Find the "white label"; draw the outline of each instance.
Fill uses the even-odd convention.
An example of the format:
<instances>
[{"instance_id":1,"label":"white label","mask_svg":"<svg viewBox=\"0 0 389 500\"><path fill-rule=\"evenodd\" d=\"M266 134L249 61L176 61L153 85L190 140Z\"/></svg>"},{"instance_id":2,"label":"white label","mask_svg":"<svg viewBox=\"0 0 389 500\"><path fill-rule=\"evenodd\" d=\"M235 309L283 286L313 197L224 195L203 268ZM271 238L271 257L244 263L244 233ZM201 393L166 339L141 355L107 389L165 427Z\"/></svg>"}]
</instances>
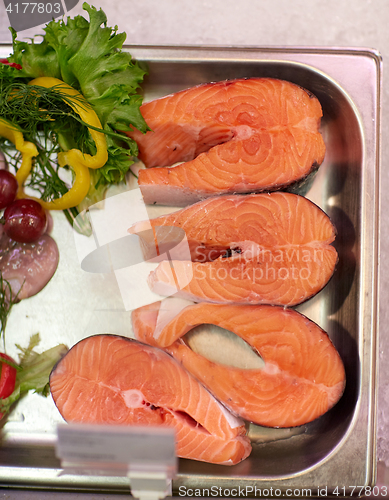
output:
<instances>
[{"instance_id":1,"label":"white label","mask_svg":"<svg viewBox=\"0 0 389 500\"><path fill-rule=\"evenodd\" d=\"M132 471L150 474L154 472L158 475L163 474L170 479L174 477L177 469L177 458L175 450L175 430L170 428L135 426L112 426L84 424L59 424L57 428L57 455L60 459L63 467L79 473L106 473L112 471L112 475L116 475L120 472L127 474Z\"/></svg>"}]
</instances>

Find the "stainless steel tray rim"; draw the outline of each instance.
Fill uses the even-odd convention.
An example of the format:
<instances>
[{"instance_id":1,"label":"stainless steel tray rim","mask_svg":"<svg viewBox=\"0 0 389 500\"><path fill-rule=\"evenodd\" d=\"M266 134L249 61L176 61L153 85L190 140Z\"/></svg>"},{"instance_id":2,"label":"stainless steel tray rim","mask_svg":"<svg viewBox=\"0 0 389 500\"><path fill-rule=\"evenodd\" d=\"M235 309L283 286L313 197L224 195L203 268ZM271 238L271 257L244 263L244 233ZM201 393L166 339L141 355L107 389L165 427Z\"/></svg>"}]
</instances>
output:
<instances>
[{"instance_id":1,"label":"stainless steel tray rim","mask_svg":"<svg viewBox=\"0 0 389 500\"><path fill-rule=\"evenodd\" d=\"M374 47L364 46L336 46L326 45L322 46L300 45L248 45L244 44L234 45L191 44L172 44L166 45L144 44L138 44L129 42L124 45L124 49L133 49L182 50L221 51L229 51L233 52L240 51L261 52L270 53L274 52L279 53L303 54L307 53L320 54L335 54L333 55L354 54L358 56L367 54L377 59L377 61L382 61L382 56L379 50Z\"/></svg>"}]
</instances>

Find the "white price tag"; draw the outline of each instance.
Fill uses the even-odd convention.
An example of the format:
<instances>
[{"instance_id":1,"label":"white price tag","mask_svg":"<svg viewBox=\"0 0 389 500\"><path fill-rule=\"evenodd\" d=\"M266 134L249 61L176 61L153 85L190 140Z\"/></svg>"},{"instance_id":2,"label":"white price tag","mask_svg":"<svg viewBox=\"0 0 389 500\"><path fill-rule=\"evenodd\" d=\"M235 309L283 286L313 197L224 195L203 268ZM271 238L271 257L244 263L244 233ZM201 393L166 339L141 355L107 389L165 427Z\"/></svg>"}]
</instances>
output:
<instances>
[{"instance_id":1,"label":"white price tag","mask_svg":"<svg viewBox=\"0 0 389 500\"><path fill-rule=\"evenodd\" d=\"M65 473L76 474L117 476L127 475L130 479L132 492L135 497L145 499L162 498L171 493L171 482L177 471L177 458L175 450L175 429L168 428L137 426L120 426L81 424L59 424L57 428L57 454Z\"/></svg>"}]
</instances>

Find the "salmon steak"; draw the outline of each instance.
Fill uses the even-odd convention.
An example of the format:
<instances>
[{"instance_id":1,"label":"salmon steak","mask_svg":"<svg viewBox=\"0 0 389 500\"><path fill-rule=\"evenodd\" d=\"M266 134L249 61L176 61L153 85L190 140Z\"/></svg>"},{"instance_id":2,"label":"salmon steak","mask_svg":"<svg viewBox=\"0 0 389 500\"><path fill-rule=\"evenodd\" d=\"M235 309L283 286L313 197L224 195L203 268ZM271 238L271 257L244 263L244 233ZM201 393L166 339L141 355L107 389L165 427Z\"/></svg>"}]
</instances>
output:
<instances>
[{"instance_id":1,"label":"salmon steak","mask_svg":"<svg viewBox=\"0 0 389 500\"><path fill-rule=\"evenodd\" d=\"M174 427L176 434L176 453L180 457L219 464L232 465L244 460L251 453L251 445L242 420L235 417L224 407L191 375L176 361L164 351L140 343L132 339L107 334L88 337L73 346L52 371L50 378L50 388L53 399L62 417L68 422L125 425L144 425Z\"/></svg>"},{"instance_id":2,"label":"salmon steak","mask_svg":"<svg viewBox=\"0 0 389 500\"><path fill-rule=\"evenodd\" d=\"M322 111L319 101L312 93L290 82L268 78L247 78L199 85L143 104L140 110L150 129L145 135L135 129L128 134L138 143L139 157L147 168L140 171L138 181L145 203L178 206L185 206L214 195L234 193L246 193L277 190L295 183L305 178L324 161L325 146L320 130Z\"/></svg>"},{"instance_id":3,"label":"salmon steak","mask_svg":"<svg viewBox=\"0 0 389 500\"><path fill-rule=\"evenodd\" d=\"M296 311L275 306L260 306L205 304L188 304L181 300L172 298L138 308L132 312L133 328L136 338L143 342L163 348L177 360L221 402L232 412L247 420L263 426L274 427L295 427L311 422L322 415L335 405L343 394L345 383L345 372L343 362L328 336L320 327ZM183 336L202 323L216 325L241 337L265 361L261 369L242 369L213 361L191 349ZM171 300L174 305L166 305Z\"/></svg>"},{"instance_id":4,"label":"salmon steak","mask_svg":"<svg viewBox=\"0 0 389 500\"><path fill-rule=\"evenodd\" d=\"M198 302L249 304L267 304L293 306L305 301L319 292L333 275L338 258L337 251L331 244L335 240L336 231L329 217L317 206L306 198L299 195L281 192L245 195L223 195L207 199L167 215L148 221L138 222L129 228L129 232L140 236L145 260L158 253L159 233L164 234L164 240L169 240L165 233L175 233L178 227L186 236L170 253L174 258L169 258L160 251L161 262L149 275L148 282L152 291L163 296L175 296ZM143 238L152 230L155 238ZM184 251L186 244L188 252L177 250L181 246Z\"/></svg>"}]
</instances>

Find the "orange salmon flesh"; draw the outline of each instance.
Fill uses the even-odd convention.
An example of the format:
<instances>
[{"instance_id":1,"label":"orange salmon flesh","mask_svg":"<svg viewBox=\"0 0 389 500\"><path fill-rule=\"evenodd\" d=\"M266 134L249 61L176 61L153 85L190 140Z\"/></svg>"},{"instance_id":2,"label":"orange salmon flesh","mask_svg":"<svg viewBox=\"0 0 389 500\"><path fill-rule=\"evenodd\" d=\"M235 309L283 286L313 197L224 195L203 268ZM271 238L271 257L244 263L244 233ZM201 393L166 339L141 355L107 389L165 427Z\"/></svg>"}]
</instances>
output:
<instances>
[{"instance_id":1,"label":"orange salmon flesh","mask_svg":"<svg viewBox=\"0 0 389 500\"><path fill-rule=\"evenodd\" d=\"M125 425L149 425L174 427L176 434L176 453L180 457L226 465L233 465L245 459L251 453L251 447L243 421L230 414L196 379L168 354L159 349L142 344L134 340L113 335L97 335L86 338L73 346L53 370L50 377L50 388L53 399L60 413L67 422Z\"/></svg>"},{"instance_id":2,"label":"orange salmon flesh","mask_svg":"<svg viewBox=\"0 0 389 500\"><path fill-rule=\"evenodd\" d=\"M232 193L244 193L276 190L292 184L305 178L322 163L325 155L325 145L319 129L322 115L322 108L317 98L303 88L290 82L267 78L248 78L204 84L143 104L140 109L143 116L151 130L145 134L135 130L128 133L138 144L140 158L147 168L139 171L139 185L146 203L179 206L185 206L210 196Z\"/></svg>"},{"instance_id":3,"label":"orange salmon flesh","mask_svg":"<svg viewBox=\"0 0 389 500\"><path fill-rule=\"evenodd\" d=\"M149 277L149 284L152 291L163 296L173 295L198 302L203 301L215 303L248 304L267 304L293 306L305 301L319 292L327 283L333 275L338 258L337 252L331 244L335 239L336 231L328 216L318 207L306 198L290 193L275 192L249 195L224 195L207 199L168 215L151 220L134 224L128 231L140 235L145 258L158 252L158 233L163 227L173 234L178 227L187 238L169 250L170 260L160 251L162 261ZM154 238L142 239L142 235L147 234L147 227L154 232Z\"/></svg>"},{"instance_id":4,"label":"orange salmon flesh","mask_svg":"<svg viewBox=\"0 0 389 500\"><path fill-rule=\"evenodd\" d=\"M132 314L133 330L138 340L164 349L170 354L233 413L247 420L263 426L276 427L291 427L303 425L321 416L336 404L343 393L345 385L345 372L343 362L328 336L320 327L296 311L274 306L255 306L203 304L188 305L179 300L175 311L173 302L178 299L167 299L134 310ZM203 324L212 324L233 332L247 342L264 361L264 369L242 369L214 362L193 351L183 339L184 335L197 326Z\"/></svg>"}]
</instances>

